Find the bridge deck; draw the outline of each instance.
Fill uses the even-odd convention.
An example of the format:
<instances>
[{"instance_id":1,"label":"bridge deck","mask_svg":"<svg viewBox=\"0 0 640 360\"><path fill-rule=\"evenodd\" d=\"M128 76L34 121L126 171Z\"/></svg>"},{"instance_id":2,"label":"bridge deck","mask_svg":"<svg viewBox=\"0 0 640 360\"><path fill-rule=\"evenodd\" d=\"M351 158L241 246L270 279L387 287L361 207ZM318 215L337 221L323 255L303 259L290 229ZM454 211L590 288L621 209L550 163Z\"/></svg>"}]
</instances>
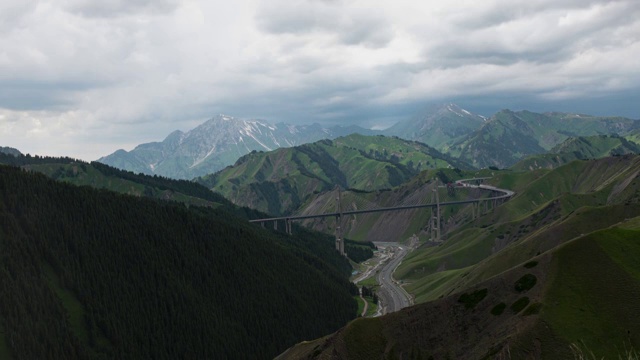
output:
<instances>
[{"instance_id":1,"label":"bridge deck","mask_svg":"<svg viewBox=\"0 0 640 360\"><path fill-rule=\"evenodd\" d=\"M426 204L391 207L363 210L355 210L318 214L286 216L258 219L251 219L250 222L263 222L285 220L300 220L313 218L334 217L345 215L348 215L392 211L397 211L421 208L432 208L438 206L445 206L460 205L479 202L506 199L511 197L516 194L513 191L499 188L487 185L475 185L465 184L466 181L483 180L487 178L475 178L455 181L459 184L464 184L464 187L478 188L502 193L502 195L488 198L466 200Z\"/></svg>"}]
</instances>

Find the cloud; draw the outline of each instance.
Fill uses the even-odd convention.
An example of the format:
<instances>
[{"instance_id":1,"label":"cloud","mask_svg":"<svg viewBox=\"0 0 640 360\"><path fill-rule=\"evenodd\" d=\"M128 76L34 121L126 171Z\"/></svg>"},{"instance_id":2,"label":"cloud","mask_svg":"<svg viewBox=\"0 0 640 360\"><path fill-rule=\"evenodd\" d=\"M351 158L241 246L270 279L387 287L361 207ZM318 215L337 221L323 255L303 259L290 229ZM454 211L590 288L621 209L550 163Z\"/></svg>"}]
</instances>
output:
<instances>
[{"instance_id":1,"label":"cloud","mask_svg":"<svg viewBox=\"0 0 640 360\"><path fill-rule=\"evenodd\" d=\"M319 1L299 0L294 2L288 1L271 1L262 5L255 16L259 29L267 33L279 35L287 34L300 36L309 35L321 37L333 37L339 44L348 45L359 45L375 48L385 47L394 37L391 25L382 13L374 8L351 7L340 1Z\"/></svg>"},{"instance_id":2,"label":"cloud","mask_svg":"<svg viewBox=\"0 0 640 360\"><path fill-rule=\"evenodd\" d=\"M117 0L103 1L81 0L67 0L65 3L65 9L75 14L91 18L108 18L122 16L131 16L137 14L142 14L146 15L151 14L163 14L173 12L177 7L179 2L171 0Z\"/></svg>"},{"instance_id":3,"label":"cloud","mask_svg":"<svg viewBox=\"0 0 640 360\"><path fill-rule=\"evenodd\" d=\"M640 92L640 4L634 0L537 0L440 1L324 0L269 1L241 0L232 2L193 0L133 1L44 0L37 2L11 0L0 3L0 145L17 147L23 151L97 157L147 141L160 140L175 129L186 130L217 113L290 122L355 123L380 126L407 117L427 103L454 100L482 110L530 105L545 111L572 104L577 112L593 108L594 99L599 99L604 112L640 118L640 114L626 94Z\"/></svg>"}]
</instances>

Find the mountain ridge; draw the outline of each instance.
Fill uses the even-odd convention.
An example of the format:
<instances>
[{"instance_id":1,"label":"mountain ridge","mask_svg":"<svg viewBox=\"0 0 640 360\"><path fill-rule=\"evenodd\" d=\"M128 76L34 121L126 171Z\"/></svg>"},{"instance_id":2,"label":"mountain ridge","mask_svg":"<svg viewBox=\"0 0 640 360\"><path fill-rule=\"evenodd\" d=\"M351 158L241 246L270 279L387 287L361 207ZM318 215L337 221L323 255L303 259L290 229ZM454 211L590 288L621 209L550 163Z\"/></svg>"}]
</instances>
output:
<instances>
[{"instance_id":1,"label":"mountain ridge","mask_svg":"<svg viewBox=\"0 0 640 360\"><path fill-rule=\"evenodd\" d=\"M355 125L324 127L316 123L309 125L293 125L280 122L272 124L262 120L248 119L239 119L226 115L217 115L187 132L177 130L169 134L163 141L141 144L129 152L121 149L98 160L109 165L131 171L182 179L191 179L216 172L235 163L237 159L253 151L267 151L310 143L323 139L333 139L351 134L396 136L407 140L418 141L479 168L491 167L506 168L528 156L546 153L570 137L605 135L631 136L640 129L640 121L616 116L606 117L556 112L537 113L526 110L516 111L504 109L487 118L464 109L452 102L432 106L412 117L398 122L386 130L369 130Z\"/></svg>"},{"instance_id":2,"label":"mountain ridge","mask_svg":"<svg viewBox=\"0 0 640 360\"><path fill-rule=\"evenodd\" d=\"M242 157L235 164L216 173L197 179L201 184L221 194L240 206L249 206L274 215L283 215L295 210L314 194L331 190L337 185L345 189L376 190L394 187L408 180L423 170L444 167L470 169L469 165L454 159L424 144L395 137L352 135L331 140L323 140L290 148L282 148L269 152L253 152Z\"/></svg>"},{"instance_id":3,"label":"mountain ridge","mask_svg":"<svg viewBox=\"0 0 640 360\"><path fill-rule=\"evenodd\" d=\"M251 119L245 120L222 114L215 116L187 132L176 130L169 134L163 141L141 144L129 152L121 149L97 161L126 170L153 175L154 174L183 179L190 179L215 172L233 163L242 156L254 150L270 151L282 147L289 147L326 138L332 138L356 131L364 133L374 133L374 131L352 126L347 127L337 126L325 128L318 124L304 125L292 125L283 123L271 124L267 121Z\"/></svg>"}]
</instances>

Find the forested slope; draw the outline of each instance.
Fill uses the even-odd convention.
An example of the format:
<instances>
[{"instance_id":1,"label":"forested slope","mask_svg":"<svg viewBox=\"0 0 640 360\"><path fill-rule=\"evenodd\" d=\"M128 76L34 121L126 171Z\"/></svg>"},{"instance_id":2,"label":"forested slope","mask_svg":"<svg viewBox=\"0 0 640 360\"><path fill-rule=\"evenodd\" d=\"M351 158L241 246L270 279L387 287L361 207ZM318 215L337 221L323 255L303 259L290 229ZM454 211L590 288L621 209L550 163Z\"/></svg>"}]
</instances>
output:
<instances>
[{"instance_id":1,"label":"forested slope","mask_svg":"<svg viewBox=\"0 0 640 360\"><path fill-rule=\"evenodd\" d=\"M350 265L332 249L332 243L309 233L294 238L265 231L221 210L202 208L191 210L182 205L129 196L56 182L44 176L12 167L0 166L0 358L158 358L271 358L295 342L320 336L335 330L355 315L356 305L349 293L352 289L346 278Z\"/></svg>"}]
</instances>

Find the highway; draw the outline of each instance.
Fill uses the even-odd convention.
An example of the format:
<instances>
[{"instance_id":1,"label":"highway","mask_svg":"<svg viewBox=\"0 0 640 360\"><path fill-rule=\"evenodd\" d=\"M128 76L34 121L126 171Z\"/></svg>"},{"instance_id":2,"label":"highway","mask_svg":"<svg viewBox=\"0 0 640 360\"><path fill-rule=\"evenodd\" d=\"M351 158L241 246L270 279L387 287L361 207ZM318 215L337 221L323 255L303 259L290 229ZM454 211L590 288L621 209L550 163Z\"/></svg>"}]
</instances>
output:
<instances>
[{"instance_id":1,"label":"highway","mask_svg":"<svg viewBox=\"0 0 640 360\"><path fill-rule=\"evenodd\" d=\"M403 259L409 252L411 248L395 243L377 243L376 245L381 249L384 245L384 250L388 257L377 274L378 283L381 285L377 293L380 300L379 311L381 315L397 311L412 304L411 296L393 279L393 273Z\"/></svg>"}]
</instances>

